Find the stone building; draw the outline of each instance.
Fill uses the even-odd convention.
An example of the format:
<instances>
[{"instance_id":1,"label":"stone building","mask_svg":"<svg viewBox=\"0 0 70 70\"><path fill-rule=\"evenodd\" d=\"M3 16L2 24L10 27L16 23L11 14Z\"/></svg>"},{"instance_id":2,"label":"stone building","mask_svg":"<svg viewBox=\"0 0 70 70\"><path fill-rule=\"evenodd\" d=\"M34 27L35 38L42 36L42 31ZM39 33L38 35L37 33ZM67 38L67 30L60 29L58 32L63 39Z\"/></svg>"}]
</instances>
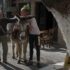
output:
<instances>
[{"instance_id":1,"label":"stone building","mask_svg":"<svg viewBox=\"0 0 70 70\"><path fill-rule=\"evenodd\" d=\"M68 39L69 33L67 34L68 31L66 30L67 31L63 30L68 27L67 26L70 26L69 24L70 20L69 21L70 17L69 19L70 14L69 16L70 8L70 3L69 5L70 1L68 0L53 0L55 1L51 0L2 0L4 1L3 4L4 9L3 7L4 13L6 16L7 14L6 13L10 11L18 11L20 7L22 7L23 4L29 3L31 6L31 14L36 16L38 24L38 25L42 25L40 27L42 31L45 27L46 30L45 23L46 25L47 13L49 11L52 13L54 21L52 22L56 23L57 28L55 34L55 36L54 36L56 40L55 42L56 42L62 46L62 47L67 46L69 46L69 41L70 39ZM59 18L62 17L62 18L64 22L63 22L62 21L62 20L58 19L58 17L56 16L59 16ZM64 23L65 22L68 23L67 25ZM57 11L59 14L57 15ZM54 24L53 26L55 26Z\"/></svg>"},{"instance_id":2,"label":"stone building","mask_svg":"<svg viewBox=\"0 0 70 70\"><path fill-rule=\"evenodd\" d=\"M61 45L65 45L66 44L67 49L70 50L69 44L70 45L70 37L69 36L70 36L70 0L55 0L53 1L53 0L42 0L43 4L45 5L46 8L49 8L49 10L52 12L52 14L55 18L57 22L57 25L58 25L58 43L60 43ZM64 44L64 43L66 43Z\"/></svg>"}]
</instances>

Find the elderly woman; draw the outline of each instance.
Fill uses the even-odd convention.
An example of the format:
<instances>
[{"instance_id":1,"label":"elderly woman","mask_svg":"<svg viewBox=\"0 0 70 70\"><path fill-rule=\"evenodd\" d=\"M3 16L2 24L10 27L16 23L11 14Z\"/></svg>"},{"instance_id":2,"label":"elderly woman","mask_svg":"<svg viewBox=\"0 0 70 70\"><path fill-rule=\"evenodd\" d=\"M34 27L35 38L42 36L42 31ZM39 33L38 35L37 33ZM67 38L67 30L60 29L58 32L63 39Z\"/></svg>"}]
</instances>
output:
<instances>
[{"instance_id":1,"label":"elderly woman","mask_svg":"<svg viewBox=\"0 0 70 70\"><path fill-rule=\"evenodd\" d=\"M32 65L33 63L33 48L35 44L37 55L37 66L41 65L40 64L40 48L38 40L38 35L40 35L40 31L37 24L36 20L33 16L32 18L27 20L27 21L29 24L28 23L29 35L29 46L30 50L29 48L30 51L29 56L30 54L29 63L27 64ZM25 6L20 10L22 10L21 15L25 16L29 16L30 15L30 11L28 9L28 4L26 8Z\"/></svg>"}]
</instances>

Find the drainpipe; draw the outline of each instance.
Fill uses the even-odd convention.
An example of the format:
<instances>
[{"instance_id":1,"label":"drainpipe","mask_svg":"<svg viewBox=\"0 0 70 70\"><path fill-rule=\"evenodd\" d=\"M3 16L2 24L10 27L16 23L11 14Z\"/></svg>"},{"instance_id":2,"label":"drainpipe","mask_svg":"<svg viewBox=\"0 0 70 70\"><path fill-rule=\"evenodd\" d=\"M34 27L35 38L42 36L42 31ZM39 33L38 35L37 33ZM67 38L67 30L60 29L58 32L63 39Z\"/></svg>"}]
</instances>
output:
<instances>
[{"instance_id":1,"label":"drainpipe","mask_svg":"<svg viewBox=\"0 0 70 70\"><path fill-rule=\"evenodd\" d=\"M3 16L6 17L6 0L3 0L2 4L3 10Z\"/></svg>"},{"instance_id":2,"label":"drainpipe","mask_svg":"<svg viewBox=\"0 0 70 70\"><path fill-rule=\"evenodd\" d=\"M31 0L31 15L35 15L35 0Z\"/></svg>"},{"instance_id":3,"label":"drainpipe","mask_svg":"<svg viewBox=\"0 0 70 70\"><path fill-rule=\"evenodd\" d=\"M48 11L50 11L50 7L49 9L46 4L41 0L42 3Z\"/></svg>"}]
</instances>

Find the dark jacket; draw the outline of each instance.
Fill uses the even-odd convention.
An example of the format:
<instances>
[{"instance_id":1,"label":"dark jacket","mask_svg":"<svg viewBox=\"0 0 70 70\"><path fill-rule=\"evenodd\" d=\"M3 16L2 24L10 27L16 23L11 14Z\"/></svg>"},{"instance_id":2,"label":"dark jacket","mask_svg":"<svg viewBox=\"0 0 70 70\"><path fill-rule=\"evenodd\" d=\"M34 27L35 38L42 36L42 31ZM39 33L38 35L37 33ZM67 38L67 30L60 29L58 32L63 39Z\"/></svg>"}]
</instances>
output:
<instances>
[{"instance_id":1,"label":"dark jacket","mask_svg":"<svg viewBox=\"0 0 70 70\"><path fill-rule=\"evenodd\" d=\"M1 18L0 21L0 36L7 34L7 30L6 27L8 23L11 23L15 20L13 19L14 20L7 18Z\"/></svg>"}]
</instances>

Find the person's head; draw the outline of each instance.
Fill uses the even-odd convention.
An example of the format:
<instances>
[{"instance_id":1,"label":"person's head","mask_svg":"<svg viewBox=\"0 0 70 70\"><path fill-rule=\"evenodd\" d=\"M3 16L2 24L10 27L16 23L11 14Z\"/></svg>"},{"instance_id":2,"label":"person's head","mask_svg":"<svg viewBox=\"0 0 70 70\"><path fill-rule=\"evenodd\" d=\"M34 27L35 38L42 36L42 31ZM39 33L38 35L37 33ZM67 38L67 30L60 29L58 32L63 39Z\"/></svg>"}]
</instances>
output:
<instances>
[{"instance_id":1,"label":"person's head","mask_svg":"<svg viewBox=\"0 0 70 70\"><path fill-rule=\"evenodd\" d=\"M30 15L30 8L28 3L27 5L24 5L21 9L21 13L20 11L21 16L25 16Z\"/></svg>"}]
</instances>

